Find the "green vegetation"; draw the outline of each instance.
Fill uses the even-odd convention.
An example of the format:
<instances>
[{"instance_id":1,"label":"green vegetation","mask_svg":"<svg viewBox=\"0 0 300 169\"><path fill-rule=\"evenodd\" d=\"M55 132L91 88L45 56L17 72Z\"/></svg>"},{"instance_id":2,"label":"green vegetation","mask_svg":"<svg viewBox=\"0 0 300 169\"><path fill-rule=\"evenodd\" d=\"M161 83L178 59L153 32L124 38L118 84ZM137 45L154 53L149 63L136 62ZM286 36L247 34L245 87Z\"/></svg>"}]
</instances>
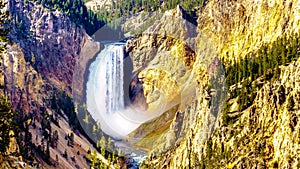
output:
<instances>
[{"instance_id":1,"label":"green vegetation","mask_svg":"<svg viewBox=\"0 0 300 169\"><path fill-rule=\"evenodd\" d=\"M142 11L149 12L159 11L163 12L170 9L174 9L177 5L181 5L186 12L190 15L185 17L195 17L197 8L202 7L205 3L206 0L195 0L197 1L187 0L183 1L177 0L169 0L163 1L153 0L149 1L143 0L121 0L119 1L111 1L111 5L109 6L96 7L97 14L98 18L103 20L106 23L123 16L128 16L136 14Z\"/></svg>"},{"instance_id":2,"label":"green vegetation","mask_svg":"<svg viewBox=\"0 0 300 169\"><path fill-rule=\"evenodd\" d=\"M11 107L7 97L1 94L0 97L0 153L4 153L9 146L11 137L10 135L10 131L14 131L17 129L17 125L14 122L14 118L17 114L17 113L13 111ZM1 10L0 13L0 60L2 60L4 54L7 53L7 46L9 42L8 40L8 36L10 29L9 21L10 22L9 16L9 12ZM0 9L4 9L6 5L7 4L2 1L0 3ZM2 74L4 70L0 69L0 74ZM2 68L2 61L0 67ZM3 88L2 85L1 88Z\"/></svg>"},{"instance_id":3,"label":"green vegetation","mask_svg":"<svg viewBox=\"0 0 300 169\"><path fill-rule=\"evenodd\" d=\"M299 34L286 34L272 43L264 44L257 50L246 55L245 58L236 60L234 64L224 62L226 69L226 77L228 89L225 108L220 126L214 132L211 137L206 140L204 146L199 148L201 150L193 151L189 138L186 139L186 147L187 153L186 168L251 168L251 166L257 166L264 168L272 167L277 168L283 165L275 161L271 161L275 153L273 133L285 124L280 120L272 120L272 118L276 119L281 118L279 114L283 111L288 110L285 115L290 116L290 122L289 127L294 135L297 123L296 106L298 101L295 95L286 94L290 90L279 83L282 77L283 69L286 70L286 66L294 62L299 59L300 46L299 41L300 37ZM171 162L169 157L176 152L172 149L163 155L151 156L141 164L140 168L166 168ZM254 103L254 99L257 100L261 99L267 97L275 103L262 103L273 105L268 110L260 103ZM265 91L258 91L267 83ZM262 94L259 99L255 99L258 93ZM262 116L268 116L265 121L262 121ZM212 84L218 84L212 77ZM233 56L228 54L227 58L232 58ZM294 161L290 158L288 162ZM211 85L211 89L216 88ZM193 134L189 137L193 138ZM298 65L293 65L294 68ZM264 111L271 111L266 113ZM244 114L242 118L239 117Z\"/></svg>"},{"instance_id":4,"label":"green vegetation","mask_svg":"<svg viewBox=\"0 0 300 169\"><path fill-rule=\"evenodd\" d=\"M252 137L251 135L245 135L241 137L237 137L244 124L235 122L245 109L249 108L251 117L257 117L261 112L257 106L251 106L258 92L266 82L270 82L272 84L279 80L282 66L286 66L299 58L300 47L299 42L300 37L299 34L292 34L290 35L285 35L270 44L264 44L256 51L249 53L244 59L238 60L232 65L227 65L226 70L227 85L228 85L230 95L227 99L225 109L223 112L222 124L226 131L216 131L213 135L221 135L221 132L226 133L227 141L233 138L237 139L234 144L244 151L239 151L240 155L234 152L232 147L225 145L226 141L222 141L221 145L217 146L221 143L212 142L211 140L207 140L205 148L205 153L199 164L200 168L218 168L222 167L226 164L232 164L237 157L242 157L246 149L252 153L256 154L260 158L265 160L273 149L273 145L266 144L273 141L268 141L269 136L266 131L267 129L262 127L256 130ZM293 111L294 107L294 99L291 97L286 98L285 93L285 89L281 84L278 88L278 97L271 93L267 93L274 98L277 102L275 106L280 106L286 102L287 108L289 111ZM229 100L236 99L239 107L234 112L230 111L231 104ZM254 119L249 119L251 128L250 130L254 129ZM252 165L253 161L245 163L246 167ZM247 144L250 143L256 146L253 148ZM248 161L247 156L243 160ZM254 136L256 140L251 140ZM291 128L293 129L294 121ZM234 124L235 128L231 129ZM294 115L293 120L296 119Z\"/></svg>"},{"instance_id":5,"label":"green vegetation","mask_svg":"<svg viewBox=\"0 0 300 169\"><path fill-rule=\"evenodd\" d=\"M114 165L115 168L119 168L117 167L120 166L119 158L125 158L123 152L119 150L116 150L116 148L112 140L109 136L102 132L101 127L99 123L96 123L87 110L85 104L82 103L75 106L75 111L77 115L77 119L79 120L80 124L80 128L78 128L78 129L87 134L87 138L90 138L92 143L94 143L93 146L103 157L107 159L107 161L110 165ZM101 159L97 157L97 152L93 152L89 149L87 154L85 157L86 161L94 168L109 168Z\"/></svg>"},{"instance_id":6,"label":"green vegetation","mask_svg":"<svg viewBox=\"0 0 300 169\"><path fill-rule=\"evenodd\" d=\"M116 168L119 168L120 164L119 165L119 160L120 156L122 158L124 157L124 153L120 152L122 151L116 152L116 150L112 148L115 146L113 145L110 137L109 136L107 140L103 134L101 138L97 143L97 146L96 146L101 155L107 159L107 163L110 165L112 165ZM91 152L90 147L89 149L86 156L85 157L87 161L88 162L89 162L92 168L109 168L109 166L103 162L100 158L97 157L97 151ZM99 150L100 148L100 152Z\"/></svg>"},{"instance_id":7,"label":"green vegetation","mask_svg":"<svg viewBox=\"0 0 300 169\"><path fill-rule=\"evenodd\" d=\"M281 66L285 66L293 61L297 60L299 56L299 51L300 47L299 42L300 37L299 34L293 34L291 35L286 35L280 38L271 44L263 44L261 48L246 55L244 59L236 60L234 64L230 66L226 66L226 81L228 88L229 86L230 97L228 100L236 98L238 99L238 111L240 112L251 106L256 96L258 90L262 87L264 82L268 81L273 82L279 78ZM227 103L224 114L223 121L226 123L235 119L232 118L230 120L227 115L226 115L230 106L227 101ZM280 103L283 103L285 98L283 96L277 99L280 99Z\"/></svg>"},{"instance_id":8,"label":"green vegetation","mask_svg":"<svg viewBox=\"0 0 300 169\"><path fill-rule=\"evenodd\" d=\"M57 10L62 12L66 14L76 25L81 26L86 30L89 35L93 34L101 27L105 24L124 16L134 15L142 11L148 12L152 12L157 11L163 12L167 10L175 8L178 5L182 6L185 11L187 12L187 16L184 16L186 19L195 24L196 24L196 11L205 4L206 0L198 0L194 1L190 0L181 1L177 0L157 1L153 0L152 1L138 0L128 0L112 1L110 6L96 7L96 10L92 11L85 6L86 1L80 0L76 0L72 1L68 0L67 1L51 0L38 0L37 2L41 4L45 7L52 10ZM19 35L22 36L22 34Z\"/></svg>"},{"instance_id":9,"label":"green vegetation","mask_svg":"<svg viewBox=\"0 0 300 169\"><path fill-rule=\"evenodd\" d=\"M8 39L8 35L10 31L10 24L9 12L7 11L3 11L1 10L0 13L0 60L2 60L3 56L6 52L7 46L9 42ZM7 4L2 1L0 3L0 9L2 9L4 9L6 5ZM0 62L0 66L1 68L0 73L4 72L3 71L2 68L2 62Z\"/></svg>"},{"instance_id":10,"label":"green vegetation","mask_svg":"<svg viewBox=\"0 0 300 169\"><path fill-rule=\"evenodd\" d=\"M1 113L0 120L0 152L6 152L6 150L9 146L11 136L9 135L10 131L14 131L15 130L17 125L14 122L14 117L15 117L17 113L13 111L8 100L6 96L1 95L0 98L0 115Z\"/></svg>"},{"instance_id":11,"label":"green vegetation","mask_svg":"<svg viewBox=\"0 0 300 169\"><path fill-rule=\"evenodd\" d=\"M46 8L60 11L66 14L76 25L81 26L86 30L89 35L91 35L102 26L104 25L100 18L95 15L93 11L87 9L82 0L75 0L71 1L69 0L65 1L55 0L38 0L38 2L42 4Z\"/></svg>"},{"instance_id":12,"label":"green vegetation","mask_svg":"<svg viewBox=\"0 0 300 169\"><path fill-rule=\"evenodd\" d=\"M0 11L0 51L1 55L0 56L2 60L2 56L6 50L7 45L8 41L8 35L10 31L10 24L9 11ZM0 3L0 9L4 9L6 5L7 4L2 1Z\"/></svg>"}]
</instances>

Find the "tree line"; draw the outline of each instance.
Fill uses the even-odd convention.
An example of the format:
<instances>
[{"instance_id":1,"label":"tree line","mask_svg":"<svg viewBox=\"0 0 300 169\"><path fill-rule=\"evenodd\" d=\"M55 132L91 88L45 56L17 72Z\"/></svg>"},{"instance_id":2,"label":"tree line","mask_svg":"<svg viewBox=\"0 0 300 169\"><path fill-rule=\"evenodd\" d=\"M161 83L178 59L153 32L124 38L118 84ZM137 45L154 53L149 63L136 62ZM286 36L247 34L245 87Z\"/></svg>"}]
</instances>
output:
<instances>
[{"instance_id":1,"label":"tree line","mask_svg":"<svg viewBox=\"0 0 300 169\"><path fill-rule=\"evenodd\" d=\"M76 25L81 26L86 30L89 35L92 35L96 31L102 26L104 25L104 23L94 12L87 8L82 0L68 0L64 1L56 0L38 0L37 2L41 4L45 7L49 9L57 10L67 15Z\"/></svg>"},{"instance_id":2,"label":"tree line","mask_svg":"<svg viewBox=\"0 0 300 169\"><path fill-rule=\"evenodd\" d=\"M167 0L163 1L159 0L149 0L151 1L145 0L122 0L118 1L111 1L109 5L104 5L100 7L98 6L94 7L97 14L98 18L107 23L115 19L119 18L123 16L128 16L137 14L142 11L148 12L152 12L157 11L164 12L167 10L174 9L178 5L180 5L191 17L195 17L196 16L196 12L197 10L205 5L206 0L186 0L182 1L178 0Z\"/></svg>"},{"instance_id":3,"label":"tree line","mask_svg":"<svg viewBox=\"0 0 300 169\"><path fill-rule=\"evenodd\" d=\"M17 117L17 112L13 111L7 96L3 95L5 94L0 94L0 153L5 153L10 143L10 138L14 136L10 135L10 131L14 131L15 132L18 128L18 126L15 120L16 115ZM10 31L10 27L9 22L10 22L9 13L8 11L0 10L0 61L1 59L0 66L0 74L2 75L4 72L3 68L2 61L4 55L7 54L7 47L9 44L8 35ZM0 9L4 9L7 4L2 1L0 3ZM1 90L3 90L3 84L1 84L0 89Z\"/></svg>"},{"instance_id":4,"label":"tree line","mask_svg":"<svg viewBox=\"0 0 300 169\"><path fill-rule=\"evenodd\" d=\"M228 99L238 98L238 111L242 111L250 106L253 102L259 89L263 86L263 82L270 81L271 83L275 81L279 78L281 71L281 66L285 66L298 59L300 52L300 47L299 43L300 35L297 33L292 33L290 34L286 34L270 44L266 43L261 46L258 50L250 52L242 59L235 59L233 65L226 65L226 82L228 87L232 86L232 91L230 91L230 98ZM225 121L226 122L232 121L233 119L229 120L228 116L224 115ZM278 98L280 103L284 102L283 97ZM226 58L230 58L228 52ZM225 115L227 111L228 111L225 106ZM225 63L224 58L223 59L222 63Z\"/></svg>"},{"instance_id":5,"label":"tree line","mask_svg":"<svg viewBox=\"0 0 300 169\"><path fill-rule=\"evenodd\" d=\"M204 6L207 0L187 0L183 1L175 0L168 0L164 1L158 0L153 0L149 1L143 0L129 0L111 1L109 6L105 5L101 7L95 7L94 11L86 8L84 0L68 0L64 1L56 0L38 0L37 2L41 4L46 8L60 11L64 13L75 23L79 26L81 26L86 30L89 35L93 35L97 30L107 23L124 16L128 16L137 14L142 11L148 12L152 12L156 11L165 12L166 10L173 9L178 5L182 6L187 13L189 18L196 18L196 11L200 8ZM34 1L30 0L24 0L27 1Z\"/></svg>"}]
</instances>

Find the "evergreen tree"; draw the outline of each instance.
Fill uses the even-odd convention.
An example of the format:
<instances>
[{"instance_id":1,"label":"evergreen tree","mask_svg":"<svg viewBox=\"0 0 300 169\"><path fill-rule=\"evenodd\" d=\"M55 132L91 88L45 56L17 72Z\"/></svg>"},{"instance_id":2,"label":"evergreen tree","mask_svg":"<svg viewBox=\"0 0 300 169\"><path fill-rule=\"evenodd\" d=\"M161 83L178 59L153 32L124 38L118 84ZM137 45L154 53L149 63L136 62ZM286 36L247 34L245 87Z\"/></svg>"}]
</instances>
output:
<instances>
[{"instance_id":1,"label":"evergreen tree","mask_svg":"<svg viewBox=\"0 0 300 169\"><path fill-rule=\"evenodd\" d=\"M63 155L64 158L68 159L68 154L66 148Z\"/></svg>"},{"instance_id":2,"label":"evergreen tree","mask_svg":"<svg viewBox=\"0 0 300 169\"><path fill-rule=\"evenodd\" d=\"M58 133L58 132L56 129L53 133L52 138L52 145L55 149L57 146L59 138Z\"/></svg>"},{"instance_id":3,"label":"evergreen tree","mask_svg":"<svg viewBox=\"0 0 300 169\"><path fill-rule=\"evenodd\" d=\"M13 123L13 120L17 113L13 111L8 100L6 96L1 95L0 98L0 150L1 152L5 152L9 145L10 141L10 137L9 132L16 129L16 124Z\"/></svg>"},{"instance_id":4,"label":"evergreen tree","mask_svg":"<svg viewBox=\"0 0 300 169\"><path fill-rule=\"evenodd\" d=\"M1 10L5 8L7 3L4 3L2 0L0 3L0 10L1 8L0 15L0 49L1 57L0 59L2 59L2 57L6 50L8 43L8 35L10 31L10 24L9 11L7 11Z\"/></svg>"},{"instance_id":5,"label":"evergreen tree","mask_svg":"<svg viewBox=\"0 0 300 169\"><path fill-rule=\"evenodd\" d=\"M14 118L17 114L17 113L13 111L11 107L7 97L2 95L0 95L0 150L1 152L5 152L9 145L10 139L9 131L17 129L16 128L16 124L13 123L14 119ZM2 1L0 1L0 51L0 60L2 60L4 54L7 53L7 45L9 45L8 35L10 30L10 23L9 12L7 11L1 10L6 7L6 3ZM2 69L2 61L0 66ZM0 70L1 74L3 70Z\"/></svg>"},{"instance_id":6,"label":"evergreen tree","mask_svg":"<svg viewBox=\"0 0 300 169\"><path fill-rule=\"evenodd\" d=\"M105 155L106 141L106 140L104 136L102 136L100 141L101 153L104 157Z\"/></svg>"}]
</instances>

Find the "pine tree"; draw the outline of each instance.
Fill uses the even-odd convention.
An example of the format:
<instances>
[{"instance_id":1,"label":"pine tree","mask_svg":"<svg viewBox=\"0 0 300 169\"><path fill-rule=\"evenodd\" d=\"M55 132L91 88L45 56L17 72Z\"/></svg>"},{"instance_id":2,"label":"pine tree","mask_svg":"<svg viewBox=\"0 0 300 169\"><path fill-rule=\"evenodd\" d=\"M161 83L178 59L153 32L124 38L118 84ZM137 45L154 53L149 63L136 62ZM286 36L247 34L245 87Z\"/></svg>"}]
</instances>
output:
<instances>
[{"instance_id":1,"label":"pine tree","mask_svg":"<svg viewBox=\"0 0 300 169\"><path fill-rule=\"evenodd\" d=\"M104 157L105 156L106 142L106 140L104 136L102 136L100 141L101 153Z\"/></svg>"},{"instance_id":2,"label":"pine tree","mask_svg":"<svg viewBox=\"0 0 300 169\"><path fill-rule=\"evenodd\" d=\"M112 150L112 141L110 137L108 137L107 144L107 148L108 150Z\"/></svg>"},{"instance_id":3,"label":"pine tree","mask_svg":"<svg viewBox=\"0 0 300 169\"><path fill-rule=\"evenodd\" d=\"M9 132L16 129L16 125L14 124L13 123L13 119L17 114L17 113L13 111L8 100L6 96L1 95L0 98L0 152L5 152L9 145L10 141L10 137Z\"/></svg>"},{"instance_id":4,"label":"pine tree","mask_svg":"<svg viewBox=\"0 0 300 169\"><path fill-rule=\"evenodd\" d=\"M66 148L63 155L64 158L68 159L68 154Z\"/></svg>"},{"instance_id":5,"label":"pine tree","mask_svg":"<svg viewBox=\"0 0 300 169\"><path fill-rule=\"evenodd\" d=\"M74 133L72 131L69 137L69 139L72 146L74 143Z\"/></svg>"},{"instance_id":6,"label":"pine tree","mask_svg":"<svg viewBox=\"0 0 300 169\"><path fill-rule=\"evenodd\" d=\"M55 149L57 147L59 136L58 137L58 132L59 131L55 130L52 137L52 145Z\"/></svg>"},{"instance_id":7,"label":"pine tree","mask_svg":"<svg viewBox=\"0 0 300 169\"><path fill-rule=\"evenodd\" d=\"M0 95L0 152L5 152L6 150L9 146L10 141L10 137L9 133L11 130L15 130L17 128L17 124L13 124L13 119L17 114L17 113L13 111L11 107L7 97L2 95ZM3 1L0 1L0 53L0 60L2 60L4 54L7 53L7 45L9 45L8 35L10 31L10 24L9 11L5 11L3 10L6 6L8 4ZM2 62L0 62L0 66L2 69ZM4 72L1 68L0 73Z\"/></svg>"},{"instance_id":8,"label":"pine tree","mask_svg":"<svg viewBox=\"0 0 300 169\"><path fill-rule=\"evenodd\" d=\"M92 160L91 168L95 168L95 167L97 160L97 155L96 151L93 151L92 155L91 156L91 162Z\"/></svg>"},{"instance_id":9,"label":"pine tree","mask_svg":"<svg viewBox=\"0 0 300 169\"><path fill-rule=\"evenodd\" d=\"M9 11L7 11L1 10L5 8L7 3L4 3L2 0L0 3L0 10L1 8L0 15L0 45L0 53L1 53L0 57L2 58L3 54L6 50L9 41L8 39L8 35L10 31L10 24Z\"/></svg>"},{"instance_id":10,"label":"pine tree","mask_svg":"<svg viewBox=\"0 0 300 169\"><path fill-rule=\"evenodd\" d=\"M51 158L50 157L50 146L49 142L50 142L48 138L46 150L45 154L47 159Z\"/></svg>"}]
</instances>

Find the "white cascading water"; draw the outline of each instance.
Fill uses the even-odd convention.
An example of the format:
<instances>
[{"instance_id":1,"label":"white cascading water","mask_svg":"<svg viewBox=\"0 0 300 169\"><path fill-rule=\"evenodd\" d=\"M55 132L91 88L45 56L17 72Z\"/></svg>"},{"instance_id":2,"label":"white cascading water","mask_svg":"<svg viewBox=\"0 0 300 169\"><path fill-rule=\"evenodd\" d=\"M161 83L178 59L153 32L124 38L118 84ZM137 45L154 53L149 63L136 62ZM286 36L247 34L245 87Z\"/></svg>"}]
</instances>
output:
<instances>
[{"instance_id":1,"label":"white cascading water","mask_svg":"<svg viewBox=\"0 0 300 169\"><path fill-rule=\"evenodd\" d=\"M95 61L90 65L87 86L87 96L86 94L87 109L94 120L100 123L102 131L111 136L117 138L123 138L136 129L143 123L157 117L175 105L165 105L166 102L165 97L161 92L160 101L161 103L155 108L143 112L135 109L132 105L125 108L124 97L129 97L124 95L124 63L128 63L124 59L124 44L120 43L113 43L111 44L107 44L103 50L98 55Z\"/></svg>"},{"instance_id":2,"label":"white cascading water","mask_svg":"<svg viewBox=\"0 0 300 169\"><path fill-rule=\"evenodd\" d=\"M104 49L100 52L96 59L91 65L89 69L90 72L87 84L87 108L94 120L100 122L101 128L105 133L112 136L117 138L121 138L125 136L137 128L141 124L132 121L127 118L121 115L124 110L124 90L123 86L124 80L124 72L123 68L124 58L124 44L116 43L106 45Z\"/></svg>"},{"instance_id":3,"label":"white cascading water","mask_svg":"<svg viewBox=\"0 0 300 169\"><path fill-rule=\"evenodd\" d=\"M124 99L123 78L123 60L124 56L123 51L123 46L120 46L110 45L102 52L104 52L102 56L105 55L105 57L103 57L99 56L104 60L101 61L101 65L105 67L104 68L106 73L106 81L105 85L106 91L106 113L109 114L116 112L116 111L124 109Z\"/></svg>"}]
</instances>

